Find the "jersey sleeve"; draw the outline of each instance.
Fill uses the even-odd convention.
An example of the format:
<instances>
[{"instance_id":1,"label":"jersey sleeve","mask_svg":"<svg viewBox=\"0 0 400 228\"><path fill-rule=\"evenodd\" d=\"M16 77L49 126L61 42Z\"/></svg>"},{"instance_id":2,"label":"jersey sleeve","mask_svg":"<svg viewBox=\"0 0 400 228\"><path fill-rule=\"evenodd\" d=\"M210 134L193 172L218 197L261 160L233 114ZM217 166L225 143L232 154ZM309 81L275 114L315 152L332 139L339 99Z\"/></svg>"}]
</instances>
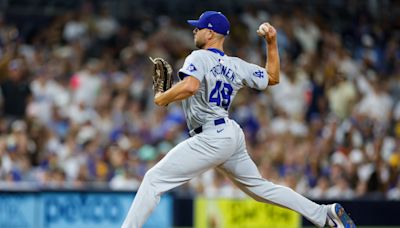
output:
<instances>
[{"instance_id":1,"label":"jersey sleeve","mask_svg":"<svg viewBox=\"0 0 400 228\"><path fill-rule=\"evenodd\" d=\"M193 76L199 80L200 81L202 81L204 77L205 73L205 67L204 60L200 51L194 51L186 58L184 63L181 69L179 70L178 75L181 80L186 77L189 76Z\"/></svg>"},{"instance_id":2,"label":"jersey sleeve","mask_svg":"<svg viewBox=\"0 0 400 228\"><path fill-rule=\"evenodd\" d=\"M244 65L242 69L243 71L243 79L242 83L249 87L256 89L261 90L265 89L268 85L268 79L269 81L268 75L265 69L257 65L249 63L245 64L242 65Z\"/></svg>"}]
</instances>

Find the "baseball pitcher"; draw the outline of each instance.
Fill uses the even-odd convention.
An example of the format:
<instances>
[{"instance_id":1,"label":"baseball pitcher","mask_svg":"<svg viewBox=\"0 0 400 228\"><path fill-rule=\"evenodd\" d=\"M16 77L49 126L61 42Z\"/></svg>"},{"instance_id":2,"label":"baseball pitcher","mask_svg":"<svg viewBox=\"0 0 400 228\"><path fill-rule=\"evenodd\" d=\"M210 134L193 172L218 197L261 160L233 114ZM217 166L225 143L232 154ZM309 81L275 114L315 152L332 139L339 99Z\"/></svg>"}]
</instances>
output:
<instances>
[{"instance_id":1,"label":"baseball pitcher","mask_svg":"<svg viewBox=\"0 0 400 228\"><path fill-rule=\"evenodd\" d=\"M264 68L247 62L239 58L226 55L223 50L224 38L229 34L230 24L228 20L221 12L207 11L202 14L198 20L188 20L188 23L195 27L193 31L195 45L200 49L192 52L186 59L178 74L180 81L171 87L170 78L171 72L169 64L159 58L154 59L155 68L153 81L155 93L154 102L160 106L165 106L172 102L182 101L187 123L191 137L174 147L162 160L146 173L140 187L122 226L124 228L137 228L142 226L159 201L162 193L185 183L209 169L215 168L226 175L242 190L257 201L274 204L294 210L303 215L318 227L326 226L352 228L356 226L340 204L324 205L319 205L298 194L289 188L274 184L262 178L256 166L250 157L246 149L244 133L239 125L228 117L228 112L233 100L239 89L245 86L260 90L279 83L280 73L280 65L277 42L277 34L275 28L268 23L261 24L257 33L267 41L267 62Z\"/></svg>"}]
</instances>

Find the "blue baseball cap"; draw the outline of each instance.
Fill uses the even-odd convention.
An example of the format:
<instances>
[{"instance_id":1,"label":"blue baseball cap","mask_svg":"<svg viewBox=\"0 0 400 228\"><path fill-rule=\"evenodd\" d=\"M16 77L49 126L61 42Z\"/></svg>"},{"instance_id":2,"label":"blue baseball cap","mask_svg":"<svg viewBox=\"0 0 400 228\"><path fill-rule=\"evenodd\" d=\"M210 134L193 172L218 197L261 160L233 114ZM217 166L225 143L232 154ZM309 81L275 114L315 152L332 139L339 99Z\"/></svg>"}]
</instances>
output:
<instances>
[{"instance_id":1,"label":"blue baseball cap","mask_svg":"<svg viewBox=\"0 0 400 228\"><path fill-rule=\"evenodd\" d=\"M186 21L191 25L194 26L199 29L202 29L207 28L225 36L229 34L230 26L230 24L228 20L221 12L213 11L207 11L202 14L201 15L198 20L190 20Z\"/></svg>"}]
</instances>

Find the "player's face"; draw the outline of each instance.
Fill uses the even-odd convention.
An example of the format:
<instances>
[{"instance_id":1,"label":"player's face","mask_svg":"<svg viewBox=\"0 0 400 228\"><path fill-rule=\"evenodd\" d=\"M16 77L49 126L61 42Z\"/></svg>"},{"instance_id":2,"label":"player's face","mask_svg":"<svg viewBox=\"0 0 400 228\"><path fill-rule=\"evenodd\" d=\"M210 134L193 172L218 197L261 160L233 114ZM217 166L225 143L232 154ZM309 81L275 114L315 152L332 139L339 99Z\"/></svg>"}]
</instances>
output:
<instances>
[{"instance_id":1,"label":"player's face","mask_svg":"<svg viewBox=\"0 0 400 228\"><path fill-rule=\"evenodd\" d=\"M196 47L201 49L205 46L206 42L206 34L208 31L208 29L201 29L195 28L193 31L194 36L194 40Z\"/></svg>"}]
</instances>

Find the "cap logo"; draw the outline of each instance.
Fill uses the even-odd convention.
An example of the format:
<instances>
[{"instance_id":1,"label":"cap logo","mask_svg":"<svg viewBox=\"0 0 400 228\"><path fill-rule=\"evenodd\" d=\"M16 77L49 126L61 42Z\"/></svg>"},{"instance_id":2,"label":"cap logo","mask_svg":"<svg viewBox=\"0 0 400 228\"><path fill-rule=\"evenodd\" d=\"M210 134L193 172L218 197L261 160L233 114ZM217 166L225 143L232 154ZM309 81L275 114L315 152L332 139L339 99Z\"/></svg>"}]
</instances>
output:
<instances>
[{"instance_id":1,"label":"cap logo","mask_svg":"<svg viewBox=\"0 0 400 228\"><path fill-rule=\"evenodd\" d=\"M212 28L214 26L210 23L208 23L208 27Z\"/></svg>"}]
</instances>

